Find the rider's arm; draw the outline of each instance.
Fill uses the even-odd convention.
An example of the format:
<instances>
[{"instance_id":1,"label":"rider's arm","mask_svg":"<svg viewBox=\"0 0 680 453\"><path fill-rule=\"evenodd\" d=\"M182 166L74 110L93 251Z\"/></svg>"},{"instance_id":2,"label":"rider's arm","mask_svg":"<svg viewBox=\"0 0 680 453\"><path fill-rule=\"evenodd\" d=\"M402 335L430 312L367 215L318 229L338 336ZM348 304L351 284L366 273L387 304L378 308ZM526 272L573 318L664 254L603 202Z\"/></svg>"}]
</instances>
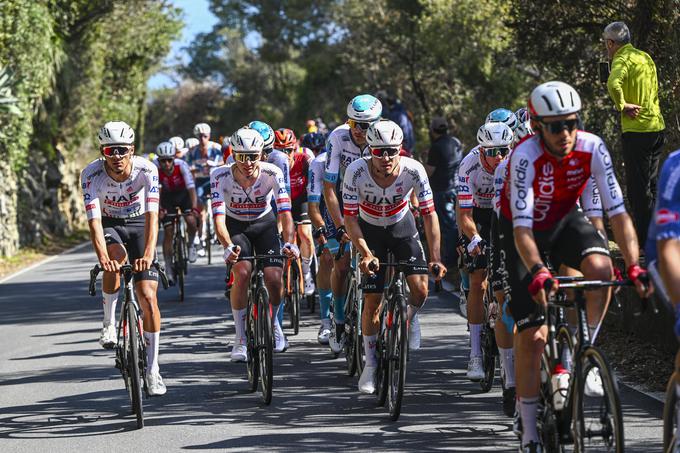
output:
<instances>
[{"instance_id":1,"label":"rider's arm","mask_svg":"<svg viewBox=\"0 0 680 453\"><path fill-rule=\"evenodd\" d=\"M320 212L320 203L322 190L322 180L324 172L320 161L312 161L309 166L308 175L307 193L308 203L308 214L314 228L318 228L325 225L325 223Z\"/></svg>"},{"instance_id":2,"label":"rider's arm","mask_svg":"<svg viewBox=\"0 0 680 453\"><path fill-rule=\"evenodd\" d=\"M212 208L216 234L219 242L226 249L233 244L232 242L226 226L226 209L222 185L223 185L226 178L225 173L231 172L231 169L221 168L213 173L211 173L210 179L212 192L211 203Z\"/></svg>"},{"instance_id":3,"label":"rider's arm","mask_svg":"<svg viewBox=\"0 0 680 453\"><path fill-rule=\"evenodd\" d=\"M214 219L215 231L219 242L225 249L232 245L232 242L226 227L226 217L224 213L219 214L215 213L213 219Z\"/></svg>"},{"instance_id":4,"label":"rider's arm","mask_svg":"<svg viewBox=\"0 0 680 453\"><path fill-rule=\"evenodd\" d=\"M658 252L658 267L665 287L672 302L676 304L680 304L680 164L680 153L674 152L668 158L662 167L659 175L657 203L653 213L653 225L649 227L650 241L655 241Z\"/></svg>"},{"instance_id":5,"label":"rider's arm","mask_svg":"<svg viewBox=\"0 0 680 453\"><path fill-rule=\"evenodd\" d=\"M428 243L430 262L441 263L440 248L440 229L437 215L435 211L433 196L429 181L427 175L423 166L419 163L414 167L418 175L414 185L413 194L417 200L420 214L423 219L426 238Z\"/></svg>"},{"instance_id":6,"label":"rider's arm","mask_svg":"<svg viewBox=\"0 0 680 453\"><path fill-rule=\"evenodd\" d=\"M672 302L677 306L680 302L680 240L677 238L670 238L668 239L662 239L657 241L658 259L658 267L666 290Z\"/></svg>"},{"instance_id":7,"label":"rider's arm","mask_svg":"<svg viewBox=\"0 0 680 453\"><path fill-rule=\"evenodd\" d=\"M360 162L356 161L347 168L343 182L343 189L342 193L343 201L343 209L344 219L346 223L347 232L352 242L357 250L363 258L371 257L372 255L365 240L358 221L359 209L359 191L355 184L355 169L359 168Z\"/></svg>"},{"instance_id":8,"label":"rider's arm","mask_svg":"<svg viewBox=\"0 0 680 453\"><path fill-rule=\"evenodd\" d=\"M286 186L282 170L275 168L275 183L272 188L272 190L275 196L275 202L278 214L277 220L280 224L284 242L293 244L295 241L295 227L291 213L291 201Z\"/></svg>"},{"instance_id":9,"label":"rider's arm","mask_svg":"<svg viewBox=\"0 0 680 453\"><path fill-rule=\"evenodd\" d=\"M347 232L351 239L354 246L362 257L371 257L372 255L365 240L359 224L357 215L345 215L345 224Z\"/></svg>"},{"instance_id":10,"label":"rider's arm","mask_svg":"<svg viewBox=\"0 0 680 453\"><path fill-rule=\"evenodd\" d=\"M580 198L580 203L583 211L595 228L602 233L606 240L607 235L604 224L601 199L597 185L593 176L591 175L585 188Z\"/></svg>"},{"instance_id":11,"label":"rider's arm","mask_svg":"<svg viewBox=\"0 0 680 453\"><path fill-rule=\"evenodd\" d=\"M422 216L424 224L424 228L429 250L430 261L435 262L441 262L440 251L440 231L438 219L436 212L432 211L431 213Z\"/></svg>"},{"instance_id":12,"label":"rider's arm","mask_svg":"<svg viewBox=\"0 0 680 453\"><path fill-rule=\"evenodd\" d=\"M340 212L339 203L336 195L335 188L335 183L328 182L327 180L324 180L323 186L324 196L327 208L331 217L336 228L338 228L344 224L344 219Z\"/></svg>"},{"instance_id":13,"label":"rider's arm","mask_svg":"<svg viewBox=\"0 0 680 453\"><path fill-rule=\"evenodd\" d=\"M195 182L188 164L185 162L175 158L175 164L180 166L180 170L184 180L185 185L188 190L191 203L193 209L197 209L198 204L198 200L197 193L195 186Z\"/></svg>"},{"instance_id":14,"label":"rider's arm","mask_svg":"<svg viewBox=\"0 0 680 453\"><path fill-rule=\"evenodd\" d=\"M472 212L473 212L472 208L461 208L460 203L456 202L456 217L459 228L465 236L469 239L478 234L477 228L473 218Z\"/></svg>"},{"instance_id":15,"label":"rider's arm","mask_svg":"<svg viewBox=\"0 0 680 453\"><path fill-rule=\"evenodd\" d=\"M145 246L143 258L149 263L154 258L156 249L158 233L159 190L158 175L158 170L156 166L152 166L152 171L149 173L145 173L145 188L146 192L145 213Z\"/></svg>"},{"instance_id":16,"label":"rider's arm","mask_svg":"<svg viewBox=\"0 0 680 453\"><path fill-rule=\"evenodd\" d=\"M458 172L458 177L457 190L458 196L456 202L455 212L456 216L456 221L460 231L469 239L478 233L472 214L474 205L471 185L469 179L469 175L465 174L468 170L468 160L466 159L460 166Z\"/></svg>"},{"instance_id":17,"label":"rider's arm","mask_svg":"<svg viewBox=\"0 0 680 453\"><path fill-rule=\"evenodd\" d=\"M294 224L290 210L285 211L279 211L278 218L281 224L281 230L283 239L285 243L293 244L295 240L295 228Z\"/></svg>"},{"instance_id":18,"label":"rider's arm","mask_svg":"<svg viewBox=\"0 0 680 453\"><path fill-rule=\"evenodd\" d=\"M89 233L91 241L99 262L101 263L108 261L109 257L103 231L102 225L101 218L93 218L88 221Z\"/></svg>"},{"instance_id":19,"label":"rider's arm","mask_svg":"<svg viewBox=\"0 0 680 453\"><path fill-rule=\"evenodd\" d=\"M530 270L534 268L537 264L541 264L543 262L540 255L538 248L535 242L532 228L519 226L513 228L515 246L526 268Z\"/></svg>"},{"instance_id":20,"label":"rider's arm","mask_svg":"<svg viewBox=\"0 0 680 453\"><path fill-rule=\"evenodd\" d=\"M342 214L340 211L339 204L336 194L335 188L337 183L340 169L340 159L341 147L335 143L336 134L331 134L328 140L328 145L327 158L324 173L323 192L326 206L336 228L342 226L344 222Z\"/></svg>"}]
</instances>

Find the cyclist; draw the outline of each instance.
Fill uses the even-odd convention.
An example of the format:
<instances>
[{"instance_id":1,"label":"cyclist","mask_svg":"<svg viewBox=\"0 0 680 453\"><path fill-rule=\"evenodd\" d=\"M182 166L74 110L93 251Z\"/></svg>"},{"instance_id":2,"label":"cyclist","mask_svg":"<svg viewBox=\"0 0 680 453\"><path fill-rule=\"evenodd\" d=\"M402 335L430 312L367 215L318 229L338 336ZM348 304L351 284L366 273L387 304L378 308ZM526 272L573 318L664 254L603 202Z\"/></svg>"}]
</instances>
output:
<instances>
[{"instance_id":1,"label":"cyclist","mask_svg":"<svg viewBox=\"0 0 680 453\"><path fill-rule=\"evenodd\" d=\"M178 207L184 215L187 226L189 249L189 259L192 263L196 261L197 253L196 248L193 242L197 229L197 218L201 218L197 205L197 195L193 178L189 167L187 163L175 157L175 145L169 142L164 142L158 145L156 152L157 158L155 162L159 169L161 219L164 229L163 251L166 268L171 270L172 242L174 231L174 225L172 221L163 219L166 212L174 213ZM173 284L175 276L171 275L171 279Z\"/></svg>"},{"instance_id":2,"label":"cyclist","mask_svg":"<svg viewBox=\"0 0 680 453\"><path fill-rule=\"evenodd\" d=\"M485 123L498 122L504 123L506 125L514 132L520 123L516 115L511 110L504 108L497 108L489 113L486 118Z\"/></svg>"},{"instance_id":3,"label":"cyclist","mask_svg":"<svg viewBox=\"0 0 680 453\"><path fill-rule=\"evenodd\" d=\"M478 381L484 378L481 344L481 334L485 319L485 309L483 303L484 288L486 287L488 258L484 246L491 243L491 226L493 214L494 172L498 165L508 155L513 139L513 131L502 122L491 122L480 126L477 135L478 144L461 162L458 173L458 202L456 208L457 223L464 236L465 254L473 265L468 267L470 283L467 301L467 316L469 327L471 348L467 374L468 379ZM512 369L512 336L498 323L496 328L498 337L502 340L499 344L500 359L503 370ZM514 396L509 386L504 393L504 406L512 403ZM493 291L502 291L498 284ZM492 267L497 268L499 264L496 260ZM499 254L493 254L496 259ZM503 299L501 295L499 305Z\"/></svg>"},{"instance_id":4,"label":"cyclist","mask_svg":"<svg viewBox=\"0 0 680 453\"><path fill-rule=\"evenodd\" d=\"M158 273L151 267L154 260L158 230L158 172L156 166L142 157L134 156L134 131L128 124L118 121L105 123L98 135L102 157L90 163L81 173L81 181L91 240L100 265L104 272L102 286L104 314L103 326L99 342L105 348L112 349L116 344L115 312L120 284L119 269L127 260L133 265L135 290L143 315L144 338L147 345L147 363L146 384L150 396L166 394L166 388L159 371L158 356L161 319L156 297Z\"/></svg>"},{"instance_id":5,"label":"cyclist","mask_svg":"<svg viewBox=\"0 0 680 453\"><path fill-rule=\"evenodd\" d=\"M183 157L187 150L187 148L185 148L185 144L184 140L180 137L179 136L175 136L168 139L168 142L172 143L174 145L175 149L175 156L173 156L180 159Z\"/></svg>"},{"instance_id":6,"label":"cyclist","mask_svg":"<svg viewBox=\"0 0 680 453\"><path fill-rule=\"evenodd\" d=\"M337 127L330 134L327 140L327 157L324 176L323 193L325 202L336 232L336 239L347 243L350 239L346 232L340 203L341 185L346 168L355 160L361 157L367 149L366 132L369 126L380 118L382 111L382 106L379 100L373 96L366 94L355 96L347 106L347 123ZM333 295L333 301L335 329L332 329L329 339L329 346L334 353L340 353L344 346L344 307L345 303L344 284L349 268L349 253L344 253L341 259L334 262L331 278L331 284Z\"/></svg>"},{"instance_id":7,"label":"cyclist","mask_svg":"<svg viewBox=\"0 0 680 453\"><path fill-rule=\"evenodd\" d=\"M304 135L301 140L301 147L305 148L310 149L315 157L320 155L319 154L325 151L325 137L322 133L316 132L312 132Z\"/></svg>"},{"instance_id":8,"label":"cyclist","mask_svg":"<svg viewBox=\"0 0 680 453\"><path fill-rule=\"evenodd\" d=\"M304 295L313 295L315 288L310 267L314 248L311 227L308 212L307 193L306 188L310 163L314 157L310 149L299 147L294 132L290 129L281 128L275 131L274 149L284 152L288 158L290 191L293 221L296 223L298 242L301 254L302 271L304 279Z\"/></svg>"},{"instance_id":9,"label":"cyclist","mask_svg":"<svg viewBox=\"0 0 680 453\"><path fill-rule=\"evenodd\" d=\"M547 296L543 286L553 276L544 264L541 251L551 259L580 270L587 279L607 280L613 278L612 263L604 240L576 204L592 173L599 187L608 188L601 192L603 204L627 267L628 275L635 283L639 293L646 293L639 277L645 272L638 264L638 247L635 230L625 207L622 195L606 145L598 136L577 129L582 100L572 87L562 82L548 82L538 86L531 94L528 106L535 135L521 143L512 153L509 168L509 174L501 193L500 239L505 258L505 288L512 314L516 322L515 350L517 390L522 426L521 451L542 451L536 427L536 418L540 379L540 359L545 346L547 331L544 314ZM609 294L607 290L586 292L589 323L594 330L593 320L599 320ZM553 283L552 292L558 285Z\"/></svg>"},{"instance_id":10,"label":"cyclist","mask_svg":"<svg viewBox=\"0 0 680 453\"><path fill-rule=\"evenodd\" d=\"M404 136L400 126L389 120L380 120L369 127L366 137L372 156L357 159L348 166L343 183L343 210L348 233L361 256L360 267L363 273L370 275L364 285L365 303L362 315L362 327L366 360L366 364L359 381L359 391L372 394L375 390L375 375L377 367L376 346L379 324L379 308L385 280L385 269L379 266L379 261L386 261L388 251L392 253L396 261L406 261L413 265L404 270L410 291L408 310L409 336L409 348L418 349L420 345L420 330L415 315L425 302L428 292L427 270L437 264L440 270L435 276L438 281L447 272L440 258L440 241L439 226L427 175L423 166L415 159L398 156ZM409 207L409 199L412 192L417 192L420 213L423 217L430 258L429 265L426 261L425 253L417 232L414 218Z\"/></svg>"},{"instance_id":11,"label":"cyclist","mask_svg":"<svg viewBox=\"0 0 680 453\"><path fill-rule=\"evenodd\" d=\"M193 148L199 145L199 143L200 143L198 139L194 137L190 137L186 139L185 143L185 147L182 152L182 159L185 160L188 158L188 152Z\"/></svg>"},{"instance_id":12,"label":"cyclist","mask_svg":"<svg viewBox=\"0 0 680 453\"><path fill-rule=\"evenodd\" d=\"M262 136L254 129L244 127L232 134L231 143L235 163L215 170L211 175L212 201L217 236L224 249L224 261L233 264L232 270L234 281L231 291L230 300L236 331L231 361L242 362L247 360L245 325L248 290L252 268L251 261L236 261L241 253L247 256L255 254L278 254L280 249L286 256L297 258L300 251L293 242L294 236L293 222L290 212L290 202L281 171L274 165L260 161L263 147ZM282 260L271 257L264 265L265 282L273 309L278 310L282 294ZM287 345L279 320L275 317L274 328L275 352L283 352ZM280 246L277 222L272 209L271 200L275 196L277 212L283 228L284 246ZM228 225L225 216L229 217Z\"/></svg>"},{"instance_id":13,"label":"cyclist","mask_svg":"<svg viewBox=\"0 0 680 453\"><path fill-rule=\"evenodd\" d=\"M206 241L209 247L211 238L205 239L203 225L207 220L207 212L205 208L205 201L210 194L210 173L213 168L223 164L221 146L217 143L210 140L211 129L209 125L205 123L197 123L193 129L194 135L199 139L199 144L189 150L187 154L187 161L191 168L194 174L196 189L199 200L199 207L201 214L198 230L201 240L197 241L200 248L198 251L198 256L206 256L205 247Z\"/></svg>"}]
</instances>

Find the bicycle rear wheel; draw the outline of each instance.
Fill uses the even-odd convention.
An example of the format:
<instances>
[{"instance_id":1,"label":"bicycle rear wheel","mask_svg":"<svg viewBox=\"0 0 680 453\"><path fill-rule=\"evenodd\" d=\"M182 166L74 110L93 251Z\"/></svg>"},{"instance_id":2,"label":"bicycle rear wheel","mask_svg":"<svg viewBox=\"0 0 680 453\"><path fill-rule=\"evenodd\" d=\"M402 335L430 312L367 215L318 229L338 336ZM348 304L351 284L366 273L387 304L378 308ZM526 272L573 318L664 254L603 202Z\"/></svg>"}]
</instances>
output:
<instances>
[{"instance_id":1,"label":"bicycle rear wheel","mask_svg":"<svg viewBox=\"0 0 680 453\"><path fill-rule=\"evenodd\" d=\"M392 324L389 329L390 333L388 340L389 354L389 380L388 407L391 420L396 421L400 415L403 397L406 374L408 347L407 338L408 334L407 327L407 316L406 299L401 295L396 295L392 315Z\"/></svg>"},{"instance_id":2,"label":"bicycle rear wheel","mask_svg":"<svg viewBox=\"0 0 680 453\"><path fill-rule=\"evenodd\" d=\"M493 386L493 383L495 378L496 364L498 353L494 331L486 321L482 326L481 339L482 361L484 373L484 376L480 382L480 385L482 392L489 392Z\"/></svg>"},{"instance_id":3,"label":"bicycle rear wheel","mask_svg":"<svg viewBox=\"0 0 680 453\"><path fill-rule=\"evenodd\" d=\"M624 452L624 427L617 384L612 375L611 370L605 357L595 346L585 348L580 358L581 362L581 373L576 382L578 386L574 390L574 397L572 429L574 436L574 452L592 451ZM598 373L602 386L602 392L590 392L586 395L586 379L590 373Z\"/></svg>"},{"instance_id":4,"label":"bicycle rear wheel","mask_svg":"<svg viewBox=\"0 0 680 453\"><path fill-rule=\"evenodd\" d=\"M209 266L211 263L211 259L212 237L212 231L210 215L206 223L206 227L207 231L206 234L206 242L205 246L207 250L206 250Z\"/></svg>"},{"instance_id":5,"label":"bicycle rear wheel","mask_svg":"<svg viewBox=\"0 0 680 453\"><path fill-rule=\"evenodd\" d=\"M676 429L677 425L677 410L678 400L676 390L676 384L673 375L668 383L666 392L663 416L663 451L666 453L674 453L677 440L677 433Z\"/></svg>"},{"instance_id":6,"label":"bicycle rear wheel","mask_svg":"<svg viewBox=\"0 0 680 453\"><path fill-rule=\"evenodd\" d=\"M181 236L176 237L175 257L176 255L175 269L177 277L179 293L179 301L182 302L184 301L185 291L185 280L186 262L185 264L186 256L184 253L184 247L182 244L182 240Z\"/></svg>"},{"instance_id":7,"label":"bicycle rear wheel","mask_svg":"<svg viewBox=\"0 0 680 453\"><path fill-rule=\"evenodd\" d=\"M273 373L273 321L272 308L269 302L268 294L265 288L260 288L257 293L257 306L258 312L257 321L259 362L260 368L260 385L262 396L262 401L267 405L271 403L272 395Z\"/></svg>"},{"instance_id":8,"label":"bicycle rear wheel","mask_svg":"<svg viewBox=\"0 0 680 453\"><path fill-rule=\"evenodd\" d=\"M126 309L127 313L127 325L129 336L128 372L128 376L130 380L130 393L132 405L132 410L136 416L138 428L143 428L144 422L142 394L143 369L140 369L140 349L142 348L137 314L133 306L130 303Z\"/></svg>"},{"instance_id":9,"label":"bicycle rear wheel","mask_svg":"<svg viewBox=\"0 0 680 453\"><path fill-rule=\"evenodd\" d=\"M345 354L348 376L353 376L357 371L357 353L356 349L359 345L356 343L357 315L355 293L353 281L353 277L350 277L345 305Z\"/></svg>"},{"instance_id":10,"label":"bicycle rear wheel","mask_svg":"<svg viewBox=\"0 0 680 453\"><path fill-rule=\"evenodd\" d=\"M300 306L301 292L299 279L301 273L296 260L292 266L293 271L291 277L292 278L291 285L292 294L291 295L291 320L293 332L294 335L298 335L300 326Z\"/></svg>"},{"instance_id":11,"label":"bicycle rear wheel","mask_svg":"<svg viewBox=\"0 0 680 453\"><path fill-rule=\"evenodd\" d=\"M248 389L250 392L254 392L257 388L259 379L259 356L257 348L257 339L256 335L257 329L256 323L257 317L257 306L253 303L252 296L248 300L246 321L247 363Z\"/></svg>"}]
</instances>

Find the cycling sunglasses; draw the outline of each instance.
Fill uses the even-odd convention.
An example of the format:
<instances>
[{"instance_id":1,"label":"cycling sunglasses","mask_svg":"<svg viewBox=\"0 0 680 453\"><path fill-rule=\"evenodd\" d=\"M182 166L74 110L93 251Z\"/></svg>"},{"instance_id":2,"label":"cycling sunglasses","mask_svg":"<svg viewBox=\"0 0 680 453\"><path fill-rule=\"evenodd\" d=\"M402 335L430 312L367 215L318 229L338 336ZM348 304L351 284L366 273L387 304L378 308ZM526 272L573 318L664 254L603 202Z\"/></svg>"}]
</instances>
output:
<instances>
[{"instance_id":1,"label":"cycling sunglasses","mask_svg":"<svg viewBox=\"0 0 680 453\"><path fill-rule=\"evenodd\" d=\"M370 127L371 123L365 122L359 122L355 120L349 118L348 123L350 127L351 128L356 129L360 129L363 131L365 131Z\"/></svg>"},{"instance_id":2,"label":"cycling sunglasses","mask_svg":"<svg viewBox=\"0 0 680 453\"><path fill-rule=\"evenodd\" d=\"M160 158L158 159L161 164L173 163L174 162L174 158Z\"/></svg>"},{"instance_id":3,"label":"cycling sunglasses","mask_svg":"<svg viewBox=\"0 0 680 453\"><path fill-rule=\"evenodd\" d=\"M132 151L132 147L123 145L116 145L112 146L106 146L102 148L102 153L107 157L119 156L123 157Z\"/></svg>"},{"instance_id":4,"label":"cycling sunglasses","mask_svg":"<svg viewBox=\"0 0 680 453\"><path fill-rule=\"evenodd\" d=\"M510 149L509 147L498 147L494 148L484 148L484 149L486 156L491 157L495 157L499 155L503 157L504 157L509 153Z\"/></svg>"},{"instance_id":5,"label":"cycling sunglasses","mask_svg":"<svg viewBox=\"0 0 680 453\"><path fill-rule=\"evenodd\" d=\"M238 153L234 152L233 155L235 161L242 163L251 162L255 162L260 160L260 153Z\"/></svg>"},{"instance_id":6,"label":"cycling sunglasses","mask_svg":"<svg viewBox=\"0 0 680 453\"><path fill-rule=\"evenodd\" d=\"M371 156L381 158L387 156L388 158L392 158L400 154L400 148L370 148Z\"/></svg>"},{"instance_id":7,"label":"cycling sunglasses","mask_svg":"<svg viewBox=\"0 0 680 453\"><path fill-rule=\"evenodd\" d=\"M568 119L570 120L565 120L550 122L546 123L546 122L541 121L542 126L552 134L558 134L566 129L570 133L574 131L578 126L578 119Z\"/></svg>"}]
</instances>

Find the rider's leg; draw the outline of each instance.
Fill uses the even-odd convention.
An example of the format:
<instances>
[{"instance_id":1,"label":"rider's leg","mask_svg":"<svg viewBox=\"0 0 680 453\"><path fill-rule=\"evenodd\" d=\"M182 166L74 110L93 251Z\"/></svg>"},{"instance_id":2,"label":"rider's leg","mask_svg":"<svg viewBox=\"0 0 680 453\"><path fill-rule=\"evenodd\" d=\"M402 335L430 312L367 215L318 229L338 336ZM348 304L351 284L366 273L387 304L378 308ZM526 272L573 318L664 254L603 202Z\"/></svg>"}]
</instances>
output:
<instances>
[{"instance_id":1,"label":"rider's leg","mask_svg":"<svg viewBox=\"0 0 680 453\"><path fill-rule=\"evenodd\" d=\"M497 318L495 324L495 336L499 351L499 356L505 379L504 385L507 388L515 387L515 371L513 347L513 332L508 330L508 327L503 320L503 310L505 306L505 293L501 290L495 290L494 295L498 308Z\"/></svg>"},{"instance_id":2,"label":"rider's leg","mask_svg":"<svg viewBox=\"0 0 680 453\"><path fill-rule=\"evenodd\" d=\"M234 280L230 295L230 303L235 326L235 336L234 345L245 344L246 335L245 326L247 303L247 293L250 282L250 278L253 264L249 261L241 261L236 263L232 267L232 272L234 276Z\"/></svg>"},{"instance_id":3,"label":"rider's leg","mask_svg":"<svg viewBox=\"0 0 680 453\"><path fill-rule=\"evenodd\" d=\"M143 313L144 338L147 346L147 370L152 373L159 372L158 359L159 341L161 326L161 317L157 302L157 292L158 282L154 279L158 277L155 270L150 270L136 275L135 278L141 278L135 284L135 290L140 307ZM152 272L155 276L151 277Z\"/></svg>"},{"instance_id":4,"label":"rider's leg","mask_svg":"<svg viewBox=\"0 0 680 453\"><path fill-rule=\"evenodd\" d=\"M611 280L613 274L612 263L610 257L602 254L592 254L587 256L582 260L580 269L587 280ZM585 291L587 317L591 337L592 336L601 319L605 306L609 300L611 292L609 288L605 288L597 291Z\"/></svg>"},{"instance_id":5,"label":"rider's leg","mask_svg":"<svg viewBox=\"0 0 680 453\"><path fill-rule=\"evenodd\" d=\"M319 266L317 274L316 282L319 294L320 310L320 320L330 319L330 307L332 295L331 286L331 274L333 266L333 258L329 249L325 247L319 257Z\"/></svg>"},{"instance_id":6,"label":"rider's leg","mask_svg":"<svg viewBox=\"0 0 680 453\"><path fill-rule=\"evenodd\" d=\"M514 340L517 384L516 389L519 400L519 409L522 421L522 445L526 445L530 442L539 442L536 418L539 395L540 375L540 359L545 347L547 335L547 326L539 326L526 328L515 335Z\"/></svg>"},{"instance_id":7,"label":"rider's leg","mask_svg":"<svg viewBox=\"0 0 680 453\"><path fill-rule=\"evenodd\" d=\"M470 341L471 347L470 354L470 358L481 356L481 336L482 326L484 322L484 314L483 297L486 281L486 269L478 269L470 274L470 289L468 301L467 311L470 330Z\"/></svg>"},{"instance_id":8,"label":"rider's leg","mask_svg":"<svg viewBox=\"0 0 680 453\"><path fill-rule=\"evenodd\" d=\"M310 265L314 248L311 225L310 223L302 223L297 226L298 239L301 255L301 259L302 271L305 283L305 293L308 295L313 293L313 284Z\"/></svg>"},{"instance_id":9,"label":"rider's leg","mask_svg":"<svg viewBox=\"0 0 680 453\"><path fill-rule=\"evenodd\" d=\"M119 273L105 272L103 274L102 286L103 306L104 313L103 326L114 324L116 320L115 313L118 297L118 293L120 286L120 277ZM127 258L127 254L122 244L118 243L112 243L107 246L107 251L110 258L124 265Z\"/></svg>"},{"instance_id":10,"label":"rider's leg","mask_svg":"<svg viewBox=\"0 0 680 453\"><path fill-rule=\"evenodd\" d=\"M173 271L172 266L172 246L174 231L174 225L171 221L170 223L164 225L163 250L164 264L166 270ZM173 280L175 275L172 275Z\"/></svg>"},{"instance_id":11,"label":"rider's leg","mask_svg":"<svg viewBox=\"0 0 680 453\"><path fill-rule=\"evenodd\" d=\"M345 300L346 294L344 294L345 288L345 280L350 266L350 253L346 252L339 260L334 261L333 269L331 275L331 286L333 295L334 313L334 319L336 326L338 335L342 332L344 332L345 312Z\"/></svg>"},{"instance_id":12,"label":"rider's leg","mask_svg":"<svg viewBox=\"0 0 680 453\"><path fill-rule=\"evenodd\" d=\"M365 294L363 311L362 316L362 329L365 353L366 361L366 365L370 367L377 367L376 347L379 325L380 307L380 303L382 295L379 293Z\"/></svg>"},{"instance_id":13,"label":"rider's leg","mask_svg":"<svg viewBox=\"0 0 680 453\"><path fill-rule=\"evenodd\" d=\"M187 227L187 236L188 244L192 245L197 232L197 219L196 214L192 213L190 214L186 214L184 217Z\"/></svg>"},{"instance_id":14,"label":"rider's leg","mask_svg":"<svg viewBox=\"0 0 680 453\"><path fill-rule=\"evenodd\" d=\"M418 311L424 304L428 295L428 279L427 274L413 274L407 276L406 279L410 292L408 303L408 318L410 322Z\"/></svg>"}]
</instances>

